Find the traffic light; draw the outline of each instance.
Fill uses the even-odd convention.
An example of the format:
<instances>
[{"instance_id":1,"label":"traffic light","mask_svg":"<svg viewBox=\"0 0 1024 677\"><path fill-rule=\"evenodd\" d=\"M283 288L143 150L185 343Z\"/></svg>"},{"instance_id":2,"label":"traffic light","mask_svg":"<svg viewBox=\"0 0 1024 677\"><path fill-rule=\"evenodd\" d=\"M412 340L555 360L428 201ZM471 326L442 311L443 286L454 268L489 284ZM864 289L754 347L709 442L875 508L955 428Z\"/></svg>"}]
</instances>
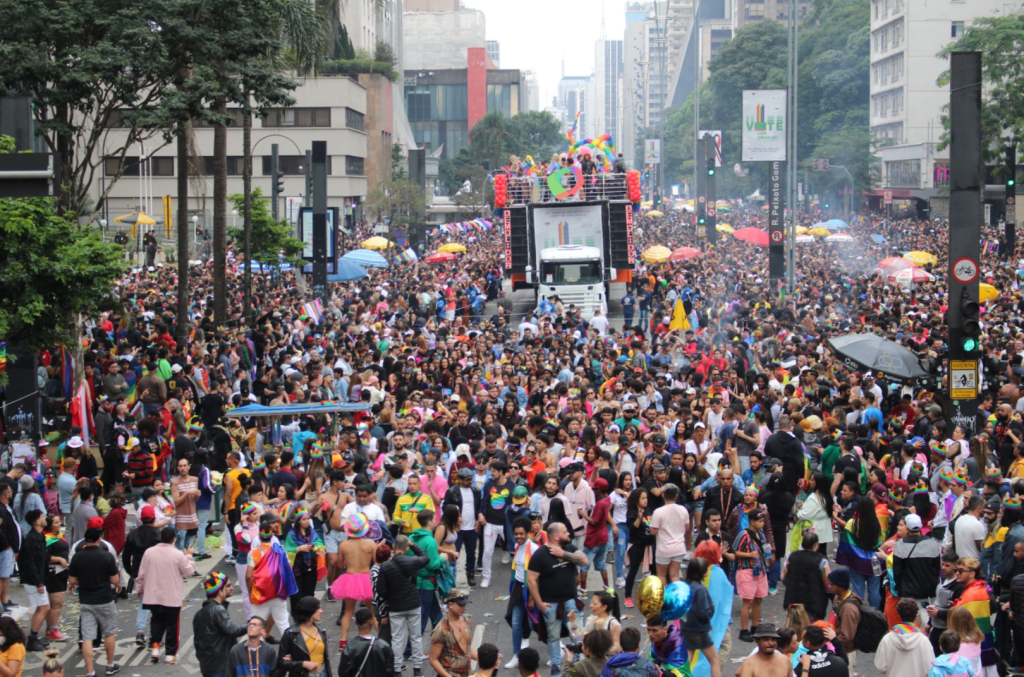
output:
<instances>
[{"instance_id":1,"label":"traffic light","mask_svg":"<svg viewBox=\"0 0 1024 677\"><path fill-rule=\"evenodd\" d=\"M705 225L706 221L705 216L702 214L698 216L698 225Z\"/></svg>"},{"instance_id":2,"label":"traffic light","mask_svg":"<svg viewBox=\"0 0 1024 677\"><path fill-rule=\"evenodd\" d=\"M980 306L979 302L971 298L967 287L962 288L960 308L962 323L961 349L968 354L980 352Z\"/></svg>"},{"instance_id":3,"label":"traffic light","mask_svg":"<svg viewBox=\"0 0 1024 677\"><path fill-rule=\"evenodd\" d=\"M711 157L706 160L707 175L712 178L715 174L715 157Z\"/></svg>"},{"instance_id":4,"label":"traffic light","mask_svg":"<svg viewBox=\"0 0 1024 677\"><path fill-rule=\"evenodd\" d=\"M279 171L277 175L276 182L276 186L278 194L283 193L284 189L284 180L285 174L283 171Z\"/></svg>"}]
</instances>

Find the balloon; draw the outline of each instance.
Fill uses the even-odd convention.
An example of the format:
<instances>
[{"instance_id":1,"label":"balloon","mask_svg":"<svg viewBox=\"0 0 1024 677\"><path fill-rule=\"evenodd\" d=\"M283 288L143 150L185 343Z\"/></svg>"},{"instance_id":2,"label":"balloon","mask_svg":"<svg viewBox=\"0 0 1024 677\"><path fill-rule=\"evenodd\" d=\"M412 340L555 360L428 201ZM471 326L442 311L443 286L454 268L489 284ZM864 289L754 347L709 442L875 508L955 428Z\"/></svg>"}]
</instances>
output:
<instances>
[{"instance_id":1,"label":"balloon","mask_svg":"<svg viewBox=\"0 0 1024 677\"><path fill-rule=\"evenodd\" d=\"M640 612L645 618L649 618L655 614L662 610L664 598L664 588L660 578L656 576L648 576L638 585L637 600L637 607Z\"/></svg>"},{"instance_id":2,"label":"balloon","mask_svg":"<svg viewBox=\"0 0 1024 677\"><path fill-rule=\"evenodd\" d=\"M689 610L692 602L692 593L689 584L683 581L677 581L670 584L664 591L664 601L661 610L662 618L667 621L675 620L683 618Z\"/></svg>"}]
</instances>

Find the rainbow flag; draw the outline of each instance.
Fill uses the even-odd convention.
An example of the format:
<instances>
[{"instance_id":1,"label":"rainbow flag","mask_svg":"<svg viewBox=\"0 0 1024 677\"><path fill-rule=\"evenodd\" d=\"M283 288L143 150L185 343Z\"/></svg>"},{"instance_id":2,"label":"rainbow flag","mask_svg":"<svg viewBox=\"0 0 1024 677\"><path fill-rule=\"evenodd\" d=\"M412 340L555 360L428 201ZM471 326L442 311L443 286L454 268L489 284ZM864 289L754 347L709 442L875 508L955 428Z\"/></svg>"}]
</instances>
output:
<instances>
[{"instance_id":1,"label":"rainbow flag","mask_svg":"<svg viewBox=\"0 0 1024 677\"><path fill-rule=\"evenodd\" d=\"M322 321L323 317L322 305L319 299L315 299L314 301L303 304L303 312L317 324L318 324Z\"/></svg>"},{"instance_id":2,"label":"rainbow flag","mask_svg":"<svg viewBox=\"0 0 1024 677\"><path fill-rule=\"evenodd\" d=\"M280 544L275 544L260 557L255 566L253 584L250 593L251 604L260 604L272 599L286 599L298 592L298 587L286 552Z\"/></svg>"},{"instance_id":3,"label":"rainbow flag","mask_svg":"<svg viewBox=\"0 0 1024 677\"><path fill-rule=\"evenodd\" d=\"M61 347L62 378L65 397L65 401L70 401L72 397L73 381L73 361L70 353L66 348Z\"/></svg>"},{"instance_id":4,"label":"rainbow flag","mask_svg":"<svg viewBox=\"0 0 1024 677\"><path fill-rule=\"evenodd\" d=\"M881 546L881 541L871 550L859 547L856 543L856 537L852 529L856 526L856 521L851 519L847 524L845 528L840 531L840 541L836 551L836 563L848 567L852 570L863 575L870 576L874 575L872 563L876 556L877 548Z\"/></svg>"},{"instance_id":5,"label":"rainbow flag","mask_svg":"<svg viewBox=\"0 0 1024 677\"><path fill-rule=\"evenodd\" d=\"M566 137L570 144L575 144L575 136L578 130L578 127L581 114L582 111L578 110L575 117L574 122Z\"/></svg>"},{"instance_id":6,"label":"rainbow flag","mask_svg":"<svg viewBox=\"0 0 1024 677\"><path fill-rule=\"evenodd\" d=\"M5 372L6 370L6 364L7 360L6 355L6 342L0 342L0 373Z\"/></svg>"},{"instance_id":7,"label":"rainbow flag","mask_svg":"<svg viewBox=\"0 0 1024 677\"><path fill-rule=\"evenodd\" d=\"M558 234L558 245L566 245L571 244L570 242L569 225L567 221L560 221L557 226Z\"/></svg>"},{"instance_id":8,"label":"rainbow flag","mask_svg":"<svg viewBox=\"0 0 1024 677\"><path fill-rule=\"evenodd\" d=\"M985 581L979 580L967 587L958 600L954 602L954 606L962 606L969 610L974 618L979 628L985 636L981 646L983 651L994 648L993 631L991 621L991 612L989 590Z\"/></svg>"}]
</instances>

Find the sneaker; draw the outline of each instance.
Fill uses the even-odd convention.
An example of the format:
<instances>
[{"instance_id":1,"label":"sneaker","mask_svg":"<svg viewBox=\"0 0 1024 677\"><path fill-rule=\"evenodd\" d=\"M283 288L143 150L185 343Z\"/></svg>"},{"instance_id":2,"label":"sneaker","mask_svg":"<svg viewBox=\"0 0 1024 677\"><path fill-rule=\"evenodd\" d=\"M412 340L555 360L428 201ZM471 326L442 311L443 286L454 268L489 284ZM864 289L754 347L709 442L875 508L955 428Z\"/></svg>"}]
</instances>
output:
<instances>
[{"instance_id":1,"label":"sneaker","mask_svg":"<svg viewBox=\"0 0 1024 677\"><path fill-rule=\"evenodd\" d=\"M626 608L630 608L630 609L634 608L634 603L632 597L628 597L624 599L624 604Z\"/></svg>"},{"instance_id":2,"label":"sneaker","mask_svg":"<svg viewBox=\"0 0 1024 677\"><path fill-rule=\"evenodd\" d=\"M141 647L147 646L146 645L145 633L137 633L135 640L136 646Z\"/></svg>"},{"instance_id":3,"label":"sneaker","mask_svg":"<svg viewBox=\"0 0 1024 677\"><path fill-rule=\"evenodd\" d=\"M413 673L414 677L422 677L422 668L420 667L414 667L413 669ZM404 665L403 668L404 670Z\"/></svg>"},{"instance_id":4,"label":"sneaker","mask_svg":"<svg viewBox=\"0 0 1024 677\"><path fill-rule=\"evenodd\" d=\"M114 663L107 666L105 672L107 676L113 675L120 671L122 665L116 664L118 663Z\"/></svg>"},{"instance_id":5,"label":"sneaker","mask_svg":"<svg viewBox=\"0 0 1024 677\"><path fill-rule=\"evenodd\" d=\"M44 644L39 637L29 639L27 643L26 650L30 652L35 652L44 651L48 648L48 644Z\"/></svg>"},{"instance_id":6,"label":"sneaker","mask_svg":"<svg viewBox=\"0 0 1024 677\"><path fill-rule=\"evenodd\" d=\"M741 641L751 643L755 640L754 639L750 630L743 630L741 629L738 635L738 639Z\"/></svg>"},{"instance_id":7,"label":"sneaker","mask_svg":"<svg viewBox=\"0 0 1024 677\"><path fill-rule=\"evenodd\" d=\"M175 655L171 655L173 656L165 656L165 664L171 665L176 664L177 660L177 656Z\"/></svg>"},{"instance_id":8,"label":"sneaker","mask_svg":"<svg viewBox=\"0 0 1024 677\"><path fill-rule=\"evenodd\" d=\"M777 588L773 587L769 587L769 596L773 596L777 595Z\"/></svg>"},{"instance_id":9,"label":"sneaker","mask_svg":"<svg viewBox=\"0 0 1024 677\"><path fill-rule=\"evenodd\" d=\"M529 648L531 642L527 639L523 639L521 644L521 648Z\"/></svg>"},{"instance_id":10,"label":"sneaker","mask_svg":"<svg viewBox=\"0 0 1024 677\"><path fill-rule=\"evenodd\" d=\"M485 589L490 587L490 579L484 578L481 582L480 587Z\"/></svg>"},{"instance_id":11,"label":"sneaker","mask_svg":"<svg viewBox=\"0 0 1024 677\"><path fill-rule=\"evenodd\" d=\"M337 601L333 596L330 590L329 586L325 595L324 600L327 602L335 602Z\"/></svg>"},{"instance_id":12,"label":"sneaker","mask_svg":"<svg viewBox=\"0 0 1024 677\"><path fill-rule=\"evenodd\" d=\"M159 657L160 649L159 644L154 643L151 649L150 658L153 663L159 663Z\"/></svg>"},{"instance_id":13,"label":"sneaker","mask_svg":"<svg viewBox=\"0 0 1024 677\"><path fill-rule=\"evenodd\" d=\"M510 559L509 555L506 551L502 556L502 560L501 560L503 565L507 565L510 563Z\"/></svg>"},{"instance_id":14,"label":"sneaker","mask_svg":"<svg viewBox=\"0 0 1024 677\"><path fill-rule=\"evenodd\" d=\"M514 656L509 662L505 664L504 668L509 670L514 669L518 667L518 656Z\"/></svg>"},{"instance_id":15,"label":"sneaker","mask_svg":"<svg viewBox=\"0 0 1024 677\"><path fill-rule=\"evenodd\" d=\"M58 628L50 628L46 634L46 638L51 641L65 641L69 638Z\"/></svg>"},{"instance_id":16,"label":"sneaker","mask_svg":"<svg viewBox=\"0 0 1024 677\"><path fill-rule=\"evenodd\" d=\"M467 580L468 584L471 588L476 586L476 582L475 575L472 573L468 573L467 576Z\"/></svg>"},{"instance_id":17,"label":"sneaker","mask_svg":"<svg viewBox=\"0 0 1024 677\"><path fill-rule=\"evenodd\" d=\"M616 580L616 587L623 588L625 587L625 581L624 577L618 577Z\"/></svg>"}]
</instances>

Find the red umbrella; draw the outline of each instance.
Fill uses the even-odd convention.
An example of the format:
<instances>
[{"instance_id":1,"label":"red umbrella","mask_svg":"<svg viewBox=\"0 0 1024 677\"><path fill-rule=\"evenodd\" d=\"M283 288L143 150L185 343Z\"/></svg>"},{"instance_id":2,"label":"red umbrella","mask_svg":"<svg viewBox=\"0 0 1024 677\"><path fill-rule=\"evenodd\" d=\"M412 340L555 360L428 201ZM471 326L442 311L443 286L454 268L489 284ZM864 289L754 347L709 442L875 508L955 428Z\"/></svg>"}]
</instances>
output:
<instances>
[{"instance_id":1,"label":"red umbrella","mask_svg":"<svg viewBox=\"0 0 1024 677\"><path fill-rule=\"evenodd\" d=\"M674 250L668 260L684 260L696 257L702 254L700 250L690 247L681 247L681 248Z\"/></svg>"},{"instance_id":2,"label":"red umbrella","mask_svg":"<svg viewBox=\"0 0 1024 677\"><path fill-rule=\"evenodd\" d=\"M769 246L769 236L767 232L757 228L748 227L738 230L733 234L736 239L743 241L749 242L758 246Z\"/></svg>"},{"instance_id":3,"label":"red umbrella","mask_svg":"<svg viewBox=\"0 0 1024 677\"><path fill-rule=\"evenodd\" d=\"M912 261L901 257L890 257L885 259L884 259L878 263L878 268L892 271L896 271L906 269L918 269L920 266Z\"/></svg>"},{"instance_id":4,"label":"red umbrella","mask_svg":"<svg viewBox=\"0 0 1024 677\"><path fill-rule=\"evenodd\" d=\"M427 263L439 263L455 261L458 257L454 254L446 252L438 252L422 259Z\"/></svg>"},{"instance_id":5,"label":"red umbrella","mask_svg":"<svg viewBox=\"0 0 1024 677\"><path fill-rule=\"evenodd\" d=\"M935 277L926 271L919 269L906 269L890 273L887 277L887 279L894 282L909 283L918 283L934 281Z\"/></svg>"}]
</instances>

